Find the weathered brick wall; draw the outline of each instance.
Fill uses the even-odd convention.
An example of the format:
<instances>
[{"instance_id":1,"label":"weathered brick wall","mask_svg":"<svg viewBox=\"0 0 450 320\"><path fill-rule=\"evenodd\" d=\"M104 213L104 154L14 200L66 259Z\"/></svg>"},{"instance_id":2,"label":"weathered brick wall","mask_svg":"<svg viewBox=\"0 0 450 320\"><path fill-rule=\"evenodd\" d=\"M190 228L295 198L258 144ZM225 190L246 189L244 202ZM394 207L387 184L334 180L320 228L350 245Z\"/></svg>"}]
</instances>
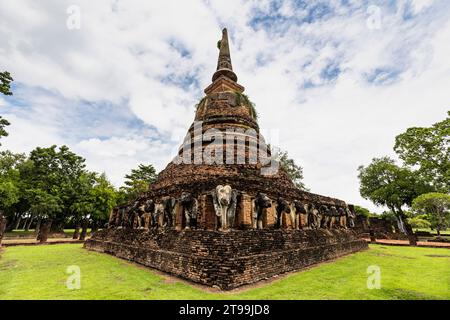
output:
<instances>
[{"instance_id":1,"label":"weathered brick wall","mask_svg":"<svg viewBox=\"0 0 450 320\"><path fill-rule=\"evenodd\" d=\"M287 272L297 270L308 266L367 248L366 242L358 239L353 231L347 230L234 230L226 233L200 230L179 232L172 229L164 232L122 229L108 229L97 232L84 246L88 249L107 253L176 275L205 285L216 286L226 290L242 285L252 283Z\"/></svg>"},{"instance_id":2,"label":"weathered brick wall","mask_svg":"<svg viewBox=\"0 0 450 320\"><path fill-rule=\"evenodd\" d=\"M361 216L357 216L354 229L356 233L362 237L369 237L370 230L372 229L374 233L376 239L407 239L407 235L401 232L398 228L397 223L389 221L385 218L373 217L368 218Z\"/></svg>"}]
</instances>

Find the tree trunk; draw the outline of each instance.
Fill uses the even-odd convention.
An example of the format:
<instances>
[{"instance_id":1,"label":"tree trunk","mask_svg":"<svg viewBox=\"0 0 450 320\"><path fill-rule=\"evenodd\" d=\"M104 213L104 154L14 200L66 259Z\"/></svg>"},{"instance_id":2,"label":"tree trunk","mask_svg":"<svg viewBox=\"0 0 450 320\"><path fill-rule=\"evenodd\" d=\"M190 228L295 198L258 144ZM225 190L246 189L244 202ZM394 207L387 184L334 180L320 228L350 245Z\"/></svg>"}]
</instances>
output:
<instances>
[{"instance_id":1,"label":"tree trunk","mask_svg":"<svg viewBox=\"0 0 450 320\"><path fill-rule=\"evenodd\" d=\"M80 235L79 240L83 240L84 241L86 237L88 226L88 221L89 220L85 219L82 224L82 231Z\"/></svg>"},{"instance_id":2,"label":"tree trunk","mask_svg":"<svg viewBox=\"0 0 450 320\"><path fill-rule=\"evenodd\" d=\"M77 222L75 228L73 235L72 239L73 238L74 239L78 239L80 235L80 226L79 222Z\"/></svg>"},{"instance_id":3,"label":"tree trunk","mask_svg":"<svg viewBox=\"0 0 450 320\"><path fill-rule=\"evenodd\" d=\"M34 218L35 217L31 216L28 223L25 228L25 231L29 231L30 228L34 219Z\"/></svg>"},{"instance_id":4,"label":"tree trunk","mask_svg":"<svg viewBox=\"0 0 450 320\"><path fill-rule=\"evenodd\" d=\"M403 220L403 224L406 232L407 238L408 236L409 244L412 246L417 246L417 236L415 235L413 230L411 226L407 221L407 217L406 216L403 212L401 208L398 209L399 213L400 219Z\"/></svg>"},{"instance_id":5,"label":"tree trunk","mask_svg":"<svg viewBox=\"0 0 450 320\"><path fill-rule=\"evenodd\" d=\"M402 210L400 206L398 209L397 207L397 211L393 208L391 208L400 224L402 224L404 228L404 232L407 236L409 241L409 245L413 246L417 246L417 238L411 226L407 221L407 217L406 216Z\"/></svg>"},{"instance_id":6,"label":"tree trunk","mask_svg":"<svg viewBox=\"0 0 450 320\"><path fill-rule=\"evenodd\" d=\"M91 236L94 232L98 231L99 227L98 228L98 223L97 221L93 221L91 229Z\"/></svg>"},{"instance_id":7,"label":"tree trunk","mask_svg":"<svg viewBox=\"0 0 450 320\"><path fill-rule=\"evenodd\" d=\"M51 228L52 222L52 220L47 220L43 223L41 223L41 226L39 232L37 236L37 240L41 243L43 243L47 242L48 236L49 233Z\"/></svg>"},{"instance_id":8,"label":"tree trunk","mask_svg":"<svg viewBox=\"0 0 450 320\"><path fill-rule=\"evenodd\" d=\"M21 220L21 219L20 215L17 220L15 225L14 230L18 230Z\"/></svg>"},{"instance_id":9,"label":"tree trunk","mask_svg":"<svg viewBox=\"0 0 450 320\"><path fill-rule=\"evenodd\" d=\"M437 226L436 230L437 232L437 236L440 237L441 236L440 232L441 230L440 226Z\"/></svg>"},{"instance_id":10,"label":"tree trunk","mask_svg":"<svg viewBox=\"0 0 450 320\"><path fill-rule=\"evenodd\" d=\"M35 233L36 235L39 234L40 228L42 223L42 219L39 217L37 221L35 229Z\"/></svg>"},{"instance_id":11,"label":"tree trunk","mask_svg":"<svg viewBox=\"0 0 450 320\"><path fill-rule=\"evenodd\" d=\"M25 230L26 228L27 223L28 225L29 218L26 218L23 222L22 228L20 229Z\"/></svg>"}]
</instances>

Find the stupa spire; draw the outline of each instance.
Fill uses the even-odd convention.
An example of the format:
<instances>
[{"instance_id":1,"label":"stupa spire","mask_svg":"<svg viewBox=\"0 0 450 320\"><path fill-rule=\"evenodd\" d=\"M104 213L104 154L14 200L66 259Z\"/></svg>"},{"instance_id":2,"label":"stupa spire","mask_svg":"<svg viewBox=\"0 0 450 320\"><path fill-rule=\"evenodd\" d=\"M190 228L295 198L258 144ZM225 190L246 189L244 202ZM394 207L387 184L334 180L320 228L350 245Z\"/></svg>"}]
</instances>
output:
<instances>
[{"instance_id":1,"label":"stupa spire","mask_svg":"<svg viewBox=\"0 0 450 320\"><path fill-rule=\"evenodd\" d=\"M236 82L237 82L237 77L232 68L229 45L227 29L225 27L222 31L222 38L219 43L220 47L219 55L218 60L217 69L212 78L213 82L221 76L224 76Z\"/></svg>"}]
</instances>

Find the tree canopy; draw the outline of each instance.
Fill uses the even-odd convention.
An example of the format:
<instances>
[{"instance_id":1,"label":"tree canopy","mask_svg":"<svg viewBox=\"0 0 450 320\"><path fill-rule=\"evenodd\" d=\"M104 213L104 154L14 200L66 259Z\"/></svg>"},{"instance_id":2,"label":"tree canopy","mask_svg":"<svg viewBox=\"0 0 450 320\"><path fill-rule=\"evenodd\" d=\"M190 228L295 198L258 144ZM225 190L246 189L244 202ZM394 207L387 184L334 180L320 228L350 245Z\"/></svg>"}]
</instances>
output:
<instances>
[{"instance_id":1,"label":"tree canopy","mask_svg":"<svg viewBox=\"0 0 450 320\"><path fill-rule=\"evenodd\" d=\"M0 93L4 94L5 95L12 95L12 93L10 89L11 83L13 80L9 72L5 71L4 72L0 72Z\"/></svg>"},{"instance_id":2,"label":"tree canopy","mask_svg":"<svg viewBox=\"0 0 450 320\"><path fill-rule=\"evenodd\" d=\"M362 166L358 167L360 184L360 193L363 198L371 200L375 205L388 207L391 211L399 217L403 219L404 215L403 206L410 206L415 198L421 194L430 190L430 188L421 178L408 168L404 167L400 167L395 164L395 161L387 157L373 159L371 164L366 167Z\"/></svg>"},{"instance_id":3,"label":"tree canopy","mask_svg":"<svg viewBox=\"0 0 450 320\"><path fill-rule=\"evenodd\" d=\"M149 185L155 181L157 176L156 171L152 164L148 165L140 164L137 169L132 169L130 174L126 174L125 179L124 186L120 188L122 194L120 200L125 202L136 198L140 194L148 190Z\"/></svg>"},{"instance_id":4,"label":"tree canopy","mask_svg":"<svg viewBox=\"0 0 450 320\"><path fill-rule=\"evenodd\" d=\"M396 137L395 142L394 150L404 162L406 166L418 166L417 174L419 174L432 185L436 191L448 192L450 189L450 110L446 119L429 127L416 127L410 128Z\"/></svg>"},{"instance_id":5,"label":"tree canopy","mask_svg":"<svg viewBox=\"0 0 450 320\"><path fill-rule=\"evenodd\" d=\"M0 72L0 93L4 94L5 95L12 95L12 93L10 89L10 84L13 80L13 79L9 73L9 72L4 71L6 72ZM11 124L5 119L0 116L0 138L5 136L9 136L5 129L6 125L7 126Z\"/></svg>"},{"instance_id":6,"label":"tree canopy","mask_svg":"<svg viewBox=\"0 0 450 320\"><path fill-rule=\"evenodd\" d=\"M278 151L277 154L277 160L279 161L280 165L282 168L288 175L291 179L295 185L297 187L302 190L308 191L303 181L303 168L295 163L295 162L291 157L290 159L287 151Z\"/></svg>"},{"instance_id":7,"label":"tree canopy","mask_svg":"<svg viewBox=\"0 0 450 320\"><path fill-rule=\"evenodd\" d=\"M450 226L450 194L436 193L431 193L423 194L414 199L412 204L412 208L415 213L419 215L423 215L427 217L431 224L431 227L436 229L439 235L441 230L446 228Z\"/></svg>"}]
</instances>

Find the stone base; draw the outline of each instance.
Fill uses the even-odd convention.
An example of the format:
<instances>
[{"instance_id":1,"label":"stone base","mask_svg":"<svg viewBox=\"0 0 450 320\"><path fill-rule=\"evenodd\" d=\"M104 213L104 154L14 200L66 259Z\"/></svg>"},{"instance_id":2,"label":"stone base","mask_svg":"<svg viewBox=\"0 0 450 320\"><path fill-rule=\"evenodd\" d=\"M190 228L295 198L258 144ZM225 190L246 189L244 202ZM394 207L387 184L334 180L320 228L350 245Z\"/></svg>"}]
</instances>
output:
<instances>
[{"instance_id":1,"label":"stone base","mask_svg":"<svg viewBox=\"0 0 450 320\"><path fill-rule=\"evenodd\" d=\"M308 266L369 248L364 240L359 239L353 231L349 230L237 230L226 232L196 230L184 231L169 230L165 231L126 229L106 229L98 232L90 239L86 241L84 247L90 250L106 253L150 267L202 284L210 286L217 286L225 291L242 285L249 284L291 271L299 270Z\"/></svg>"}]
</instances>

